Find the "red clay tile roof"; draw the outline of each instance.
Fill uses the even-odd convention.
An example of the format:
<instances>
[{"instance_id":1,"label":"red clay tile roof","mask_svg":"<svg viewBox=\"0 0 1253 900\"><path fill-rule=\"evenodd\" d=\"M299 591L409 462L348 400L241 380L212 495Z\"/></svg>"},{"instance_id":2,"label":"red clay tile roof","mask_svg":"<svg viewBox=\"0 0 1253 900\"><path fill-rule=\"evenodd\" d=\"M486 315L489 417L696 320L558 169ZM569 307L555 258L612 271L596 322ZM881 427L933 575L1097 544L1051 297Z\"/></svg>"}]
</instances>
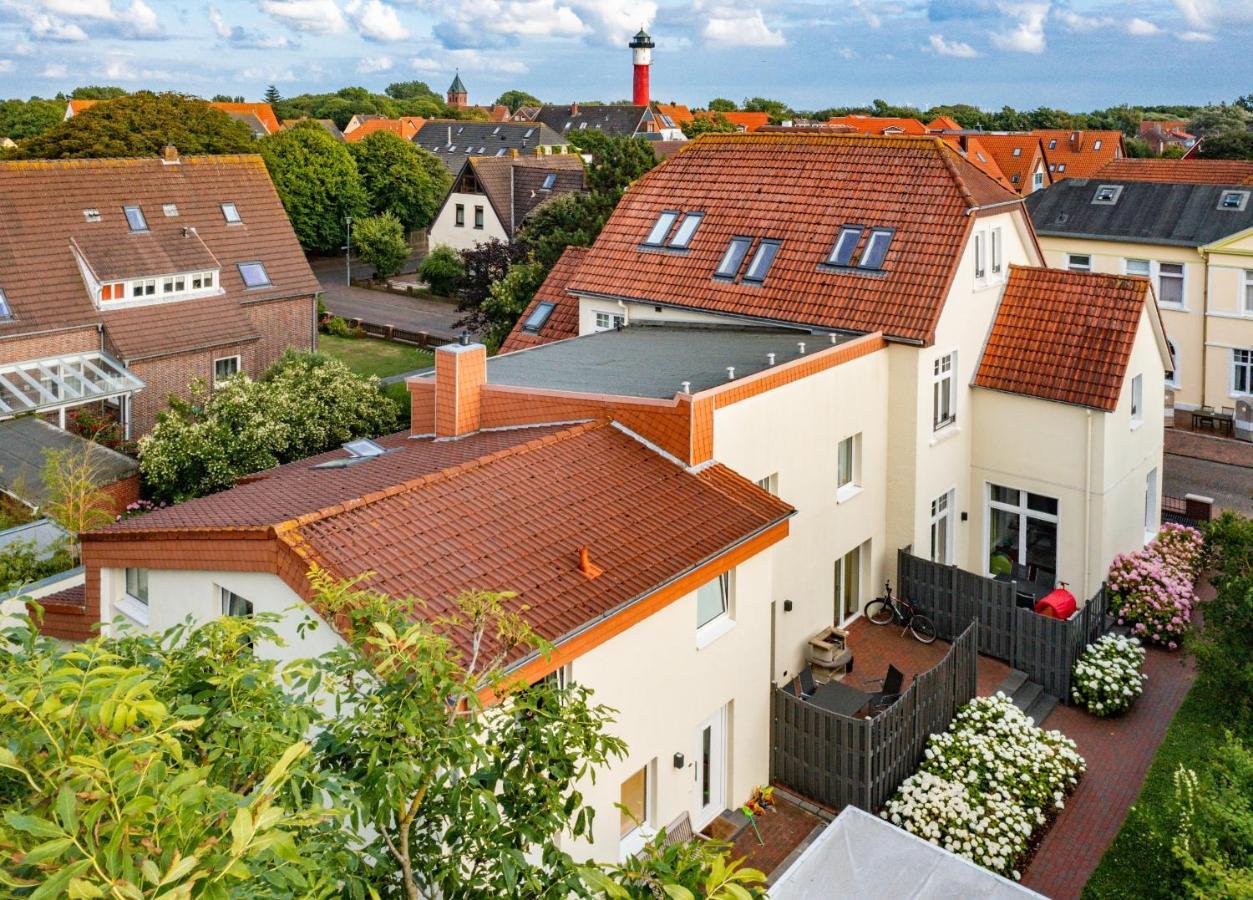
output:
<instances>
[{"instance_id":1,"label":"red clay tile roof","mask_svg":"<svg viewBox=\"0 0 1253 900\"><path fill-rule=\"evenodd\" d=\"M857 332L876 332L921 343L930 341L972 222L969 209L1018 199L936 137L886 137L768 133L753 135L713 134L701 137L630 186L568 287L575 293L628 299ZM829 271L822 267L845 223L896 229L881 272ZM755 286L712 277L731 237L740 235L781 240L781 248L763 285ZM641 243L663 210L703 211L705 215L686 253L642 250Z\"/></svg>"},{"instance_id":2,"label":"red clay tile roof","mask_svg":"<svg viewBox=\"0 0 1253 900\"><path fill-rule=\"evenodd\" d=\"M684 124L693 120L694 116L688 106L680 104L671 104L653 103L655 113L668 117L676 126L680 127Z\"/></svg>"},{"instance_id":3,"label":"red clay tile roof","mask_svg":"<svg viewBox=\"0 0 1253 900\"><path fill-rule=\"evenodd\" d=\"M526 217L545 201L561 194L585 190L585 172L581 155L572 154L546 154L538 156L489 156L468 158L466 164L473 169L480 190L488 199L510 239ZM558 176L552 188L543 191L542 185L549 173ZM449 196L461 187L455 181Z\"/></svg>"},{"instance_id":4,"label":"red clay tile roof","mask_svg":"<svg viewBox=\"0 0 1253 900\"><path fill-rule=\"evenodd\" d=\"M160 303L102 312L99 319L104 323L106 340L111 352L120 359L130 362L211 347L220 347L259 340L260 335L246 317L238 301L228 295L191 300L178 312L176 321Z\"/></svg>"},{"instance_id":5,"label":"red clay tile roof","mask_svg":"<svg viewBox=\"0 0 1253 900\"><path fill-rule=\"evenodd\" d=\"M500 348L503 353L577 336L579 329L579 301L565 289L591 248L567 246L530 303ZM554 309L545 323L537 332L526 331L523 326L538 304L546 302L554 304Z\"/></svg>"},{"instance_id":6,"label":"red clay tile roof","mask_svg":"<svg viewBox=\"0 0 1253 900\"><path fill-rule=\"evenodd\" d=\"M897 117L879 117L854 114L829 118L825 124L850 126L862 134L882 135L888 132L895 134L922 135L927 133L928 127L916 119Z\"/></svg>"},{"instance_id":7,"label":"red clay tile roof","mask_svg":"<svg viewBox=\"0 0 1253 900\"><path fill-rule=\"evenodd\" d=\"M1242 160L1124 158L1109 162L1094 173L1093 178L1114 181L1142 181L1184 184L1209 184L1239 186L1253 185L1253 161Z\"/></svg>"},{"instance_id":8,"label":"red clay tile roof","mask_svg":"<svg viewBox=\"0 0 1253 900\"><path fill-rule=\"evenodd\" d=\"M702 111L695 114L693 118L710 119L720 115L730 123L749 133L755 132L759 129L770 124L770 117L768 113L761 112L741 111L718 112Z\"/></svg>"},{"instance_id":9,"label":"red clay tile roof","mask_svg":"<svg viewBox=\"0 0 1253 900\"><path fill-rule=\"evenodd\" d=\"M1001 171L1010 182L1012 189L1019 193L1029 192L1036 161L1044 159L1043 146L1039 137L1033 134L1021 133L995 134L986 133L977 135L979 143L996 162ZM1046 162L1044 166L1046 186L1052 182Z\"/></svg>"},{"instance_id":10,"label":"red clay tile roof","mask_svg":"<svg viewBox=\"0 0 1253 900\"><path fill-rule=\"evenodd\" d=\"M382 118L370 119L363 122L357 127L346 133L344 137L347 142L354 143L360 141L370 134L381 131L385 131L401 137L406 140L412 140L422 128L426 120L420 117L402 117L396 119Z\"/></svg>"},{"instance_id":11,"label":"red clay tile roof","mask_svg":"<svg viewBox=\"0 0 1253 900\"><path fill-rule=\"evenodd\" d=\"M993 155L981 144L982 136L970 134L944 134L939 136L960 152L966 160L999 183L1004 188L1017 192L1017 187L1003 172Z\"/></svg>"},{"instance_id":12,"label":"red clay tile roof","mask_svg":"<svg viewBox=\"0 0 1253 900\"><path fill-rule=\"evenodd\" d=\"M980 387L1088 407L1108 412L1116 409L1127 366L1146 303L1151 302L1150 283L1144 278L1011 265L1009 278L973 382Z\"/></svg>"},{"instance_id":13,"label":"red clay tile roof","mask_svg":"<svg viewBox=\"0 0 1253 900\"><path fill-rule=\"evenodd\" d=\"M156 158L128 159L0 162L0 289L4 289L14 318L0 323L0 336L104 322L108 340L111 322L118 326L117 343L123 354L148 355L155 350L205 344L206 306L222 312L223 326L235 336L242 317L238 307L251 302L313 294L320 290L259 156L185 156L175 165ZM164 302L101 313L92 301L76 260L75 241L93 261L108 259L107 271L120 276L126 267L136 267L135 276L149 274L151 257L170 257L190 268L213 257L220 263L220 285L236 312L227 313L222 302L198 300ZM270 287L245 289L236 263L262 261L272 282ZM150 231L132 234L122 210L125 205L140 205ZM135 347L124 334L140 320L152 338ZM243 222L228 225L220 207L223 202L234 202ZM99 210L100 222L88 222L86 209ZM174 204L178 215L165 216L164 204ZM185 226L196 229L195 239L182 236ZM186 258L185 248L195 249L195 259Z\"/></svg>"},{"instance_id":14,"label":"red clay tile roof","mask_svg":"<svg viewBox=\"0 0 1253 900\"><path fill-rule=\"evenodd\" d=\"M1030 132L1042 140L1047 163L1055 181L1071 178L1089 177L1106 163L1121 156L1123 136L1121 132L1116 130L1102 131L1088 130L1038 129Z\"/></svg>"},{"instance_id":15,"label":"red clay tile roof","mask_svg":"<svg viewBox=\"0 0 1253 900\"><path fill-rule=\"evenodd\" d=\"M954 119L948 116L940 116L925 125L929 131L958 131L962 130L962 126Z\"/></svg>"},{"instance_id":16,"label":"red clay tile roof","mask_svg":"<svg viewBox=\"0 0 1253 900\"><path fill-rule=\"evenodd\" d=\"M454 612L453 598L466 589L517 591L514 603L543 638L555 641L649 593L791 515L792 507L718 464L694 475L603 420L567 428L477 460L335 506L279 528L279 536L309 561L345 578L367 567L375 572L367 584L396 598L416 596L429 602L424 614L433 617ZM585 546L603 574L591 580L578 569L579 548Z\"/></svg>"}]
</instances>

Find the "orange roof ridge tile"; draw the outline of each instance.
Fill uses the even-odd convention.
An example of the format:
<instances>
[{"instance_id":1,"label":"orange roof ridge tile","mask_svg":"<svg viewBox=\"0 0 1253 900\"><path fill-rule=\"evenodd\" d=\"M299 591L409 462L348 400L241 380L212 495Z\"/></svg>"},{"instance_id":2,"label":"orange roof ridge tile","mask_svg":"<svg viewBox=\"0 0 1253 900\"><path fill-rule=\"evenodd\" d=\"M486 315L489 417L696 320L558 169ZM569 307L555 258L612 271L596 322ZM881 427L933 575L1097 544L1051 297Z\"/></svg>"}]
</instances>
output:
<instances>
[{"instance_id":1,"label":"orange roof ridge tile","mask_svg":"<svg viewBox=\"0 0 1253 900\"><path fill-rule=\"evenodd\" d=\"M307 513L274 525L273 532L284 540L295 530L303 526L435 483L448 480L466 472L485 467L498 460L522 454L569 439L609 424L607 419L601 418L580 423L561 431L518 444L424 475Z\"/></svg>"}]
</instances>

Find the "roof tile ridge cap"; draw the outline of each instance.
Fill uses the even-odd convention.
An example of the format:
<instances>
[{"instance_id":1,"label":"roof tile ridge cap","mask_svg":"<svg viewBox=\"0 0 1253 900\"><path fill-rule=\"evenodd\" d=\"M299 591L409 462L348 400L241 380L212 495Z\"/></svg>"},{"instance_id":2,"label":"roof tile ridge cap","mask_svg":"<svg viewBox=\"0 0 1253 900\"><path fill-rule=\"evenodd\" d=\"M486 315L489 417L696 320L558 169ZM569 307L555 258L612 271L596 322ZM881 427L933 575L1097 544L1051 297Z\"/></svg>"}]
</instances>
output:
<instances>
[{"instance_id":1,"label":"roof tile ridge cap","mask_svg":"<svg viewBox=\"0 0 1253 900\"><path fill-rule=\"evenodd\" d=\"M481 468L505 458L524 454L548 445L572 438L590 430L607 425L608 420L603 418L581 423L541 437L515 445L387 487L286 520L273 526L274 534L287 541L287 535L306 525L438 482L444 481L466 472Z\"/></svg>"},{"instance_id":2,"label":"roof tile ridge cap","mask_svg":"<svg viewBox=\"0 0 1253 900\"><path fill-rule=\"evenodd\" d=\"M932 140L933 145L937 147L940 157L947 168L959 192L970 207L976 207L980 205L969 190L964 181L958 169L956 161L957 151L946 142L935 136Z\"/></svg>"},{"instance_id":3,"label":"roof tile ridge cap","mask_svg":"<svg viewBox=\"0 0 1253 900\"><path fill-rule=\"evenodd\" d=\"M200 536L228 538L248 534L264 537L268 535L273 527L269 524L225 525L200 525L174 524L166 526L159 525L140 528L130 528L116 527L122 523L114 522L94 530L81 533L80 541L106 541L140 539L163 539L175 535Z\"/></svg>"}]
</instances>

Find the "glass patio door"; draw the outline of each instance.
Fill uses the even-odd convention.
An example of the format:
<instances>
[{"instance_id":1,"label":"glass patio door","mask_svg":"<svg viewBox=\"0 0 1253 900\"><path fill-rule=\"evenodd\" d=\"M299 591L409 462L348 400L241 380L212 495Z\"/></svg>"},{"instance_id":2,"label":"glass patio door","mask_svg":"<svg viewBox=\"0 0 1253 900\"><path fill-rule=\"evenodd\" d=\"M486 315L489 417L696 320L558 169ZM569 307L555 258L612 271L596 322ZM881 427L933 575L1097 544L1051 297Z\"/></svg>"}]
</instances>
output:
<instances>
[{"instance_id":1,"label":"glass patio door","mask_svg":"<svg viewBox=\"0 0 1253 900\"><path fill-rule=\"evenodd\" d=\"M704 827L725 809L726 752L726 706L696 729L696 775L697 797L693 823L698 830Z\"/></svg>"},{"instance_id":2,"label":"glass patio door","mask_svg":"<svg viewBox=\"0 0 1253 900\"><path fill-rule=\"evenodd\" d=\"M858 546L836 561L835 582L836 588L835 621L842 625L859 615L861 608L861 567L862 547Z\"/></svg>"}]
</instances>

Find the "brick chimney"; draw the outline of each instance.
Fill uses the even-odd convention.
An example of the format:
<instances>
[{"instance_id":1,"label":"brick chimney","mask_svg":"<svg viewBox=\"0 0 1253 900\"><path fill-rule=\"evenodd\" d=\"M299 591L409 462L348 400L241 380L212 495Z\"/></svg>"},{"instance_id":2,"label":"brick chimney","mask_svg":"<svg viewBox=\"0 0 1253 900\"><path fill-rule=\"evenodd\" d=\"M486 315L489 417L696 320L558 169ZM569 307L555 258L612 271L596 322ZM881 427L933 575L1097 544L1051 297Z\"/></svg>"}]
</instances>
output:
<instances>
[{"instance_id":1,"label":"brick chimney","mask_svg":"<svg viewBox=\"0 0 1253 900\"><path fill-rule=\"evenodd\" d=\"M579 107L577 102L572 102L570 106L570 114L572 117L579 115Z\"/></svg>"},{"instance_id":2,"label":"brick chimney","mask_svg":"<svg viewBox=\"0 0 1253 900\"><path fill-rule=\"evenodd\" d=\"M180 160L179 152L175 146L171 144L164 145L162 153L162 159L165 164L179 164Z\"/></svg>"},{"instance_id":3,"label":"brick chimney","mask_svg":"<svg viewBox=\"0 0 1253 900\"><path fill-rule=\"evenodd\" d=\"M483 344L471 342L464 333L460 342L441 346L435 349L435 435L441 438L458 437L479 431L481 423L481 388L486 382L486 349Z\"/></svg>"}]
</instances>

